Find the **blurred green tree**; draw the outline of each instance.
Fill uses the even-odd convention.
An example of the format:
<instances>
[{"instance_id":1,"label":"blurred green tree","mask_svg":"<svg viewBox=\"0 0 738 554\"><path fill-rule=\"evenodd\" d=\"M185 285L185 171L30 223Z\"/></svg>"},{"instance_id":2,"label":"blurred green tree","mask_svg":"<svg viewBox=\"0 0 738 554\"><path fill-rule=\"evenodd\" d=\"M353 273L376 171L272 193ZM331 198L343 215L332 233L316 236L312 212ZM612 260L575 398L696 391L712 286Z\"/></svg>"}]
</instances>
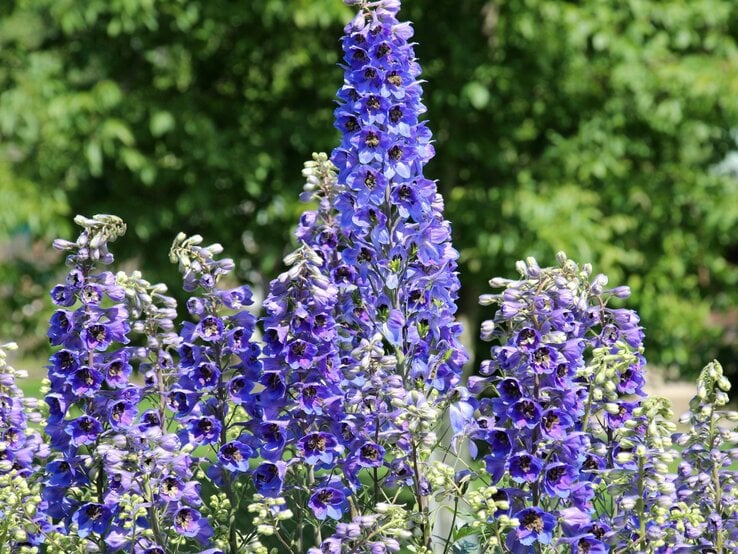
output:
<instances>
[{"instance_id":1,"label":"blurred green tree","mask_svg":"<svg viewBox=\"0 0 738 554\"><path fill-rule=\"evenodd\" d=\"M733 134L738 127L738 6L733 0L520 0L404 1L404 15L415 22L419 56L427 80L425 96L438 153L426 174L439 178L462 257L463 312L476 330L476 298L492 275L509 274L516 259L530 254L549 264L559 249L631 286L647 332L649 361L667 367L696 368L721 353L727 369L738 372L737 318L738 289L738 178L718 165L736 145ZM131 237L118 245L121 256L146 266L150 277L175 282L165 252L179 229L223 243L230 255L242 260L242 275L256 284L274 275L299 212L300 166L313 150L331 150L338 137L332 127L332 99L341 79L337 38L351 11L339 0L10 0L0 5L0 178L0 191L13 191L0 210L0 242L9 244L6 261L23 252L24 264L3 264L0 280L15 287L0 289L0 309L13 316L0 329L3 335L39 318L18 284L42 282L49 266L42 256L26 254L38 240L64 229L70 213L114 212L128 221Z\"/></svg>"}]
</instances>

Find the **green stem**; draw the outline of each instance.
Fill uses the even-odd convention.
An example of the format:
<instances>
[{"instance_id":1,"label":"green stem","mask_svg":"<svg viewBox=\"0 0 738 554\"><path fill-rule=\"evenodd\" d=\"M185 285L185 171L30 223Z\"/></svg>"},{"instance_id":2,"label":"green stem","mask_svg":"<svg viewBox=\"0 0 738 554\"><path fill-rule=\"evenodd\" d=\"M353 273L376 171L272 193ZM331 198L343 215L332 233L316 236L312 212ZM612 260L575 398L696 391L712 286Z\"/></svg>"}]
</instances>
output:
<instances>
[{"instance_id":1,"label":"green stem","mask_svg":"<svg viewBox=\"0 0 738 554\"><path fill-rule=\"evenodd\" d=\"M447 554L448 550L451 545L455 524L457 517L458 512L459 498L457 494L454 499L454 509L448 535L445 542L443 554Z\"/></svg>"},{"instance_id":2,"label":"green stem","mask_svg":"<svg viewBox=\"0 0 738 554\"><path fill-rule=\"evenodd\" d=\"M415 476L415 487L416 501L418 505L418 509L421 515L421 527L423 538L423 546L430 550L431 546L431 534L429 525L428 510L425 499L420 490L420 477L421 475L419 469L417 448L414 439L412 442L412 457L413 469Z\"/></svg>"},{"instance_id":3,"label":"green stem","mask_svg":"<svg viewBox=\"0 0 738 554\"><path fill-rule=\"evenodd\" d=\"M717 462L713 461L712 466L712 473L713 487L715 491L715 505L719 516L722 520L722 490L720 480L719 466ZM710 419L709 438L709 450L712 450L715 443L716 433L715 427L716 419L713 406L711 406L709 415ZM723 550L723 533L722 529L718 529L716 533L715 549L717 554L722 554Z\"/></svg>"}]
</instances>

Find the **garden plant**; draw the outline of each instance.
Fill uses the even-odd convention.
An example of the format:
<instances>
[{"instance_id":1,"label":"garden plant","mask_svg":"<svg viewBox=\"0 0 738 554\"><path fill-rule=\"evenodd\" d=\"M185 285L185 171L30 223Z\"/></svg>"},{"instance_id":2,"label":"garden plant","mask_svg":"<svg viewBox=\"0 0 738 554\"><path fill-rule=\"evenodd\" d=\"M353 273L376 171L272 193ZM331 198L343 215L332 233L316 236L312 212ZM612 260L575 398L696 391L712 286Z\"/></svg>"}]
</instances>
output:
<instances>
[{"instance_id":1,"label":"garden plant","mask_svg":"<svg viewBox=\"0 0 738 554\"><path fill-rule=\"evenodd\" d=\"M80 236L53 244L66 255L67 275L49 294L56 309L47 329L51 348L43 399L25 398L17 383L24 375L6 362L12 342L0 348L0 552L261 553L642 553L738 552L737 451L732 448L738 414L727 410L729 383L716 361L701 372L683 431L677 432L668 400L645 395L644 334L637 314L623 305L630 292L559 252L555 267L541 267L532 257L518 263L516 279L494 278L479 303L490 313L480 332L491 345L475 376L463 374L469 359L455 315L459 286L457 260L441 195L422 169L434 154L431 132L423 120L421 69L414 55L411 24L398 20L399 0L346 0L358 10L342 38L344 78L334 119L342 139L331 155L317 154L305 164L304 211L296 227L297 247L284 260L287 270L272 281L258 310L249 286L236 282L233 261L198 235L174 237L169 259L179 267L188 301L179 307L164 284L151 284L140 271L114 271L113 245L125 235L126 224L115 215L76 216Z\"/></svg>"}]
</instances>

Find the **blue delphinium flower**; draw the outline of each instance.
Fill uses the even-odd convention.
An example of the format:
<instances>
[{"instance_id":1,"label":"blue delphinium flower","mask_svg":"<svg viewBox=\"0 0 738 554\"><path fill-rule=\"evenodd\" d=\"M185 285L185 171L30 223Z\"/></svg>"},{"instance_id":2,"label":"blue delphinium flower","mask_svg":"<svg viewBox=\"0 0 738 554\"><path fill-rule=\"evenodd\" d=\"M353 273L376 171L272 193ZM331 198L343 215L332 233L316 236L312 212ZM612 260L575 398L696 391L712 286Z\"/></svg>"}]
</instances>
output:
<instances>
[{"instance_id":1,"label":"blue delphinium flower","mask_svg":"<svg viewBox=\"0 0 738 554\"><path fill-rule=\"evenodd\" d=\"M457 390L467 355L459 341L460 327L454 317L459 283L456 274L457 253L450 244L450 225L443 218L443 203L434 182L423 177L423 168L433 155L430 132L418 117L426 110L421 101L420 69L411 44L412 27L397 20L398 1L359 2L359 13L347 26L342 40L345 75L335 116L343 139L330 158L337 171L336 180L312 176L320 209L303 217L297 236L322 258L319 268L336 290L335 324L339 349L339 365L332 367L342 381L345 417L338 435L344 437L347 461L343 467L350 489L361 489L360 470L368 470L376 495L382 485L378 470L387 471L386 483L411 484L424 533L419 542L429 546L431 530L427 520L429 502L424 463L435 440L433 432L443 409L465 392ZM371 452L359 452L364 441L354 433L357 429L379 447ZM312 355L301 343L288 364L299 364L300 351ZM383 459L371 460L364 454L381 455ZM327 162L316 161L317 170Z\"/></svg>"},{"instance_id":2,"label":"blue delphinium flower","mask_svg":"<svg viewBox=\"0 0 738 554\"><path fill-rule=\"evenodd\" d=\"M222 287L221 280L235 268L232 260L215 258L223 251L220 245L201 246L202 238L197 235L190 237L181 234L176 237L170 252L170 260L177 263L184 277L184 289L195 294L186 301L191 320L184 322L180 334L178 378L169 395L169 407L182 426L179 436L183 443L196 447L209 446L217 455L212 459L200 459L210 480L223 491L233 514L238 508L239 491L247 484L244 476L250 472L250 459L266 453L258 450L258 431L268 432L265 428L257 429L247 420L259 418L261 410L254 396L257 389L266 390L265 397L279 389L280 384L258 379L263 375L260 357L261 347L252 339L256 318L246 308L253 303L251 290L246 286ZM218 537L225 535L230 551L237 552L242 546L240 533L231 525L214 519L213 523L219 526L215 531ZM206 538L213 533L203 532L191 536ZM203 518L200 527L207 522Z\"/></svg>"},{"instance_id":3,"label":"blue delphinium flower","mask_svg":"<svg viewBox=\"0 0 738 554\"><path fill-rule=\"evenodd\" d=\"M47 515L64 523L67 532L75 535L91 548L106 548L112 551L158 546L166 549L176 537L170 532L173 512L178 506L199 506L199 486L193 482L189 455L178 452L182 445L176 437L168 432L164 409L172 364L171 351L179 340L173 330L176 313L174 300L165 295L166 287L148 284L137 272L130 276L98 270L98 264L112 264L113 258L106 244L123 234L126 226L114 216L96 216L91 219L75 218L84 230L76 242L56 241L54 245L68 252L67 262L71 267L64 285L59 285L52 290L51 299L63 307L52 317L49 335L52 344L62 347L50 357L49 373L50 391L46 398L49 408L46 430L56 454L46 467L43 495ZM178 479L188 492L175 499L164 500L161 491L170 479ZM145 376L144 386L135 384L130 380L136 366ZM147 519L140 518L139 506L146 506ZM142 411L139 404L145 400L153 409ZM133 347L133 337L144 345Z\"/></svg>"},{"instance_id":4,"label":"blue delphinium flower","mask_svg":"<svg viewBox=\"0 0 738 554\"><path fill-rule=\"evenodd\" d=\"M98 544L104 541L102 521L106 530L117 513L117 506L106 506L104 499L108 481L104 460L98 455L98 449L113 432L113 412L120 414L120 402L135 401L138 397L137 386L124 382L118 374L112 386L106 383L103 368L114 359L124 355L122 349L129 341L130 326L122 288L118 286L112 273L98 270L98 264L109 264L114 260L106 245L125 233L125 224L115 216L96 216L90 219L79 216L74 220L84 228L76 242L55 241L55 247L68 252L67 263L70 267L65 284L53 288L51 297L61 308L51 317L49 333L51 344L62 348L51 356L49 368L50 393L46 397L50 412L46 428L55 456L47 466L47 485L43 492L49 515L77 525L80 538L95 534L89 539ZM67 493L73 487L88 490L91 483L98 483L95 496L85 503L78 494ZM124 426L123 419L114 419L119 426ZM58 471L64 471L64 479L56 475ZM71 412L72 407L81 412Z\"/></svg>"},{"instance_id":5,"label":"blue delphinium flower","mask_svg":"<svg viewBox=\"0 0 738 554\"><path fill-rule=\"evenodd\" d=\"M522 280L493 280L492 285L505 287L501 294L482 296L482 304L498 304L495 319L482 324L482 338L499 342L491 350L492 358L481 363L480 376L470 379L470 388L479 398L468 401L475 408L474 417L460 413L453 431L467 434L473 456L483 444L485 468L490 482L503 490L510 503L517 507L507 513L519 520L519 527L507 526L504 520L489 520L506 538L506 545L512 552L534 552L532 543L551 544L554 549L568 545L579 550L608 548L602 536L588 535L586 529L606 527L615 544L627 521L621 517L617 522L594 500L606 492L615 497L631 485L615 488L611 481L632 483L638 464L626 466L632 458L618 452L634 439L618 431L619 427L637 430L648 424L647 417L636 416L644 397L642 334L635 312L608 307L609 299L628 296L624 288L605 289L605 276L592 277L590 266L579 267L560 253L558 268L540 268L533 258L519 264ZM582 523L576 526L566 524L571 515L573 509ZM609 470L611 478L619 474L620 479L602 479ZM492 396L479 396L487 390Z\"/></svg>"}]
</instances>

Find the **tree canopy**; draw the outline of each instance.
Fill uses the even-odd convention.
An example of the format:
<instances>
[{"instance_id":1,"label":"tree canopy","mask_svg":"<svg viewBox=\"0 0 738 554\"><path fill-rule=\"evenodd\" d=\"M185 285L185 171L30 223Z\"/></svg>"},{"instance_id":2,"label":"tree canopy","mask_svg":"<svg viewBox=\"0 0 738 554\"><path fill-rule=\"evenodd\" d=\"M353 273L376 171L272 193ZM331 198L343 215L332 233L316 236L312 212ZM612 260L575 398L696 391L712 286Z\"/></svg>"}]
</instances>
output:
<instances>
[{"instance_id":1,"label":"tree canopy","mask_svg":"<svg viewBox=\"0 0 738 554\"><path fill-rule=\"evenodd\" d=\"M695 370L721 352L727 371L738 372L735 332L738 327L738 178L720 164L735 147L738 124L738 6L731 0L592 0L458 1L405 0L401 14L415 23L418 56L424 69L425 102L437 152L425 175L438 179L461 255L462 311L476 335L476 297L487 290L486 281L529 254L551 264L558 249L633 288L633 304L642 315L652 364ZM148 278L175 281L166 253L176 232L201 233L241 262L241 277L257 285L275 275L300 211L301 165L315 151L333 149L339 136L332 126L333 99L341 81L339 35L351 12L340 0L88 0L10 0L0 6L0 270L1 334L43 337L43 287L50 273L46 242L69 229L72 214L114 213L129 222L129 236L119 244L119 258L133 258L148 270Z\"/></svg>"}]
</instances>

